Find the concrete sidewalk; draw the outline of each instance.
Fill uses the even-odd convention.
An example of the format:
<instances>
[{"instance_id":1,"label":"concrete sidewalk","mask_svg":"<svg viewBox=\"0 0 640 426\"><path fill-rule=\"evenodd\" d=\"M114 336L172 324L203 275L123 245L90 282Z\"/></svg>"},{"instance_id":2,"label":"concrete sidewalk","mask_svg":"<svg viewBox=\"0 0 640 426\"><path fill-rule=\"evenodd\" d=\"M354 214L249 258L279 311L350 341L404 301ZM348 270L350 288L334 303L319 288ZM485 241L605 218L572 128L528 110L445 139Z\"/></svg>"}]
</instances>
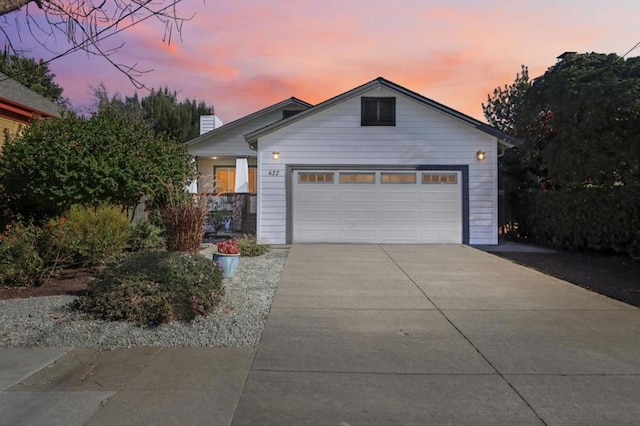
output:
<instances>
[{"instance_id":1,"label":"concrete sidewalk","mask_svg":"<svg viewBox=\"0 0 640 426\"><path fill-rule=\"evenodd\" d=\"M640 417L640 310L467 246L293 245L258 350L223 348L142 348L100 352L92 349L0 349L0 425L102 425L131 424L276 425L321 424L348 425L373 424L585 424L637 424Z\"/></svg>"},{"instance_id":2,"label":"concrete sidewalk","mask_svg":"<svg viewBox=\"0 0 640 426\"><path fill-rule=\"evenodd\" d=\"M362 424L568 424L638 424L640 420L640 310L466 246L407 246L293 245L261 342L234 416L233 425Z\"/></svg>"}]
</instances>

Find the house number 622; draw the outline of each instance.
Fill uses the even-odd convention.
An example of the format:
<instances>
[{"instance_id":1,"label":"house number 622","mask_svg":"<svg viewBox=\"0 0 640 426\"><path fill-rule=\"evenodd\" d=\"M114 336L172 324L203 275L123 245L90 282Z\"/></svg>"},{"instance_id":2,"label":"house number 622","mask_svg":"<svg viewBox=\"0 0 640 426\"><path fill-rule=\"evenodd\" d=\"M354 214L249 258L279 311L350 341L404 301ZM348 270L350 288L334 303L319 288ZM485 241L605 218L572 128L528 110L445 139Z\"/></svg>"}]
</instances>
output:
<instances>
[{"instance_id":1,"label":"house number 622","mask_svg":"<svg viewBox=\"0 0 640 426\"><path fill-rule=\"evenodd\" d=\"M278 176L279 174L279 170L269 170L268 173L269 176Z\"/></svg>"}]
</instances>

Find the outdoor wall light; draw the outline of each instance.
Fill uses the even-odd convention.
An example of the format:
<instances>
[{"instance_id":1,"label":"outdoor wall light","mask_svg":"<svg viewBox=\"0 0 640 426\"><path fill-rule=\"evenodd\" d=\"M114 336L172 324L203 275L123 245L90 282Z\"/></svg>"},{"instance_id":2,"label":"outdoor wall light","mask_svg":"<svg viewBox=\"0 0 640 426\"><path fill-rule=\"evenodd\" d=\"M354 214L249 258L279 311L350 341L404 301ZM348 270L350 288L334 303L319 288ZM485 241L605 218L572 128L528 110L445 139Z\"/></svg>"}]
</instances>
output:
<instances>
[{"instance_id":1,"label":"outdoor wall light","mask_svg":"<svg viewBox=\"0 0 640 426\"><path fill-rule=\"evenodd\" d=\"M484 151L482 150L478 150L476 154L477 156L477 160L481 161L485 160L486 155Z\"/></svg>"},{"instance_id":2,"label":"outdoor wall light","mask_svg":"<svg viewBox=\"0 0 640 426\"><path fill-rule=\"evenodd\" d=\"M279 151L274 151L273 150L272 155L273 160L278 160L280 156L280 155Z\"/></svg>"}]
</instances>

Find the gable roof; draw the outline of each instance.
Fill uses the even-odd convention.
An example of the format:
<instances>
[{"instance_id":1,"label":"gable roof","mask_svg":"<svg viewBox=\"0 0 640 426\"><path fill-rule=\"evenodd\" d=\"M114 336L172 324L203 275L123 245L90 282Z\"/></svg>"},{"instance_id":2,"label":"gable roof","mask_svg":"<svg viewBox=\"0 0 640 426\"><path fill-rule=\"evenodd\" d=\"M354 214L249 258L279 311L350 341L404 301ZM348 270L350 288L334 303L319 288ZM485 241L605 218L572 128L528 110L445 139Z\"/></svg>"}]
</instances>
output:
<instances>
[{"instance_id":1,"label":"gable roof","mask_svg":"<svg viewBox=\"0 0 640 426\"><path fill-rule=\"evenodd\" d=\"M40 115L48 117L60 117L60 107L48 99L34 92L15 80L0 72L0 99L6 103L24 110L30 110Z\"/></svg>"},{"instance_id":2,"label":"gable roof","mask_svg":"<svg viewBox=\"0 0 640 426\"><path fill-rule=\"evenodd\" d=\"M313 105L292 96L291 98L287 99L243 117L198 136L184 143L187 146L192 145L203 141L215 135L225 132L259 117L284 108L291 105L295 105L300 106L306 109L313 107Z\"/></svg>"},{"instance_id":3,"label":"gable roof","mask_svg":"<svg viewBox=\"0 0 640 426\"><path fill-rule=\"evenodd\" d=\"M359 95L376 87L384 87L406 96L464 122L469 124L479 130L497 138L499 142L507 147L518 146L522 144L521 140L501 131L500 130L444 105L432 100L381 77L379 77L371 81L344 93L336 96L293 116L256 130L245 135L245 139L250 145L252 149L255 149L258 138L306 117L328 108L336 104Z\"/></svg>"}]
</instances>

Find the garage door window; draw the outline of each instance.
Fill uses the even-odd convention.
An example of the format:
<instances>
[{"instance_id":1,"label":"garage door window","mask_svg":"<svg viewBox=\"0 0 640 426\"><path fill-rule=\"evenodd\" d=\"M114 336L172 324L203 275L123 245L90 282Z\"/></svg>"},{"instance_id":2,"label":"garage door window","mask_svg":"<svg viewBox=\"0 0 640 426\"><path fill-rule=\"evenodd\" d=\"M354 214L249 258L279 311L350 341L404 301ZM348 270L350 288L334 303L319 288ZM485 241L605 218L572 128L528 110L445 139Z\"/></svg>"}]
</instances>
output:
<instances>
[{"instance_id":1,"label":"garage door window","mask_svg":"<svg viewBox=\"0 0 640 426\"><path fill-rule=\"evenodd\" d=\"M381 183L386 184L416 184L416 177L415 173L381 173Z\"/></svg>"},{"instance_id":2,"label":"garage door window","mask_svg":"<svg viewBox=\"0 0 640 426\"><path fill-rule=\"evenodd\" d=\"M422 173L422 184L457 184L457 173Z\"/></svg>"},{"instance_id":3,"label":"garage door window","mask_svg":"<svg viewBox=\"0 0 640 426\"><path fill-rule=\"evenodd\" d=\"M333 183L334 175L333 173L323 173L306 172L298 174L298 179L299 183L312 184L318 183L320 184Z\"/></svg>"},{"instance_id":4,"label":"garage door window","mask_svg":"<svg viewBox=\"0 0 640 426\"><path fill-rule=\"evenodd\" d=\"M375 183L375 173L340 173L340 184L370 184Z\"/></svg>"}]
</instances>

